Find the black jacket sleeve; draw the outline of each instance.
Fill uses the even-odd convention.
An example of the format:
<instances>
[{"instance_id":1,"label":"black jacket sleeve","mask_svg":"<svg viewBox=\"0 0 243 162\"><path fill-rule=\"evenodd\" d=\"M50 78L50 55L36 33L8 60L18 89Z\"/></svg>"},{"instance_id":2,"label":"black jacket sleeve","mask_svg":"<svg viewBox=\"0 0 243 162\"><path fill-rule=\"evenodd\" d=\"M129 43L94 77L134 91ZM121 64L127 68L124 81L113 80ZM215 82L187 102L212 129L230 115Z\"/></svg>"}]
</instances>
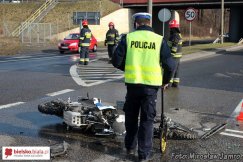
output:
<instances>
[{"instance_id":1,"label":"black jacket sleeve","mask_svg":"<svg viewBox=\"0 0 243 162\"><path fill-rule=\"evenodd\" d=\"M127 46L126 39L126 35L123 35L121 38L121 39L118 44L118 45L115 50L112 56L112 62L113 66L123 71L125 70L125 64L126 54Z\"/></svg>"},{"instance_id":2,"label":"black jacket sleeve","mask_svg":"<svg viewBox=\"0 0 243 162\"><path fill-rule=\"evenodd\" d=\"M166 41L163 39L161 47L160 56L160 61L162 65L163 70L164 68L163 79L163 84L168 84L172 76L172 73L175 67L175 63L172 57L170 49Z\"/></svg>"}]
</instances>

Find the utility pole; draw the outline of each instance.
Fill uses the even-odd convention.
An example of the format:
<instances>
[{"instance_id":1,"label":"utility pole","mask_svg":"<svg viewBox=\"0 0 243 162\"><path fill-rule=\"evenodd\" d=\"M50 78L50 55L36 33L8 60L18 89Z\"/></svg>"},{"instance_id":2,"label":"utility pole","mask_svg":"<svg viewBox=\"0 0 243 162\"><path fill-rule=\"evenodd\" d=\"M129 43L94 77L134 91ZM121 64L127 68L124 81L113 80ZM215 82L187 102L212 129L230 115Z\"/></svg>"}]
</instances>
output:
<instances>
[{"instance_id":1,"label":"utility pole","mask_svg":"<svg viewBox=\"0 0 243 162\"><path fill-rule=\"evenodd\" d=\"M148 0L148 10L147 8L149 14L150 13L152 16L153 14L152 15L153 11L153 4L152 0ZM151 27L152 25L152 17L151 19Z\"/></svg>"},{"instance_id":2,"label":"utility pole","mask_svg":"<svg viewBox=\"0 0 243 162\"><path fill-rule=\"evenodd\" d=\"M223 44L224 40L223 41L224 37L223 38L224 30L224 0L221 0L221 44Z\"/></svg>"}]
</instances>

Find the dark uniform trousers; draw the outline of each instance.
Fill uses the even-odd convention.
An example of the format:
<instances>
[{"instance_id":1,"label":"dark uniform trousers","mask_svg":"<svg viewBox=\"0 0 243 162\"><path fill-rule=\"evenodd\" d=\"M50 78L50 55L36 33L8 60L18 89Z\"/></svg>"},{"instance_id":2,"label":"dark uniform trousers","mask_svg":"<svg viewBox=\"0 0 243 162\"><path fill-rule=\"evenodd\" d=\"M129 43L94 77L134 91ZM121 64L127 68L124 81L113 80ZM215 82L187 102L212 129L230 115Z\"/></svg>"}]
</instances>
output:
<instances>
[{"instance_id":1,"label":"dark uniform trousers","mask_svg":"<svg viewBox=\"0 0 243 162\"><path fill-rule=\"evenodd\" d=\"M171 82L172 86L178 86L179 82L180 82L179 73L180 62L180 58L174 58L176 57L173 58L175 62L175 68L172 73L172 77L170 78L172 78L170 82Z\"/></svg>"},{"instance_id":2,"label":"dark uniform trousers","mask_svg":"<svg viewBox=\"0 0 243 162\"><path fill-rule=\"evenodd\" d=\"M127 85L127 92L125 106L124 104L125 120L126 133L125 140L125 147L128 149L135 149L138 142L138 152L139 158L145 158L149 156L151 152L153 144L153 141L151 140L153 136L153 127L154 119L156 115L156 104L157 94L158 88L154 87L143 86L139 86ZM140 113L140 122L138 126L138 121L139 111Z\"/></svg>"},{"instance_id":3,"label":"dark uniform trousers","mask_svg":"<svg viewBox=\"0 0 243 162\"><path fill-rule=\"evenodd\" d=\"M80 55L80 64L88 65L89 59L89 46L81 46Z\"/></svg>"},{"instance_id":4,"label":"dark uniform trousers","mask_svg":"<svg viewBox=\"0 0 243 162\"><path fill-rule=\"evenodd\" d=\"M112 56L112 55L115 50L116 45L114 43L113 45L109 44L108 45L108 52L109 60L111 60Z\"/></svg>"}]
</instances>

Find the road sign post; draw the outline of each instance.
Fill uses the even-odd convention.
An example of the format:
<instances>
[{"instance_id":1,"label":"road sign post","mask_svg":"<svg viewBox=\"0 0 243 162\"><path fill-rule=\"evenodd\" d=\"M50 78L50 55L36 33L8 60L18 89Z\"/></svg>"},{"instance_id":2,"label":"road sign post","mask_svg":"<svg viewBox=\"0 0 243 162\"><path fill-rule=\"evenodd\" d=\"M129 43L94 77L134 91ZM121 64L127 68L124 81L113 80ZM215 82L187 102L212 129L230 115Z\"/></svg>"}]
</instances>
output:
<instances>
[{"instance_id":1,"label":"road sign post","mask_svg":"<svg viewBox=\"0 0 243 162\"><path fill-rule=\"evenodd\" d=\"M188 27L190 28L189 31L190 29L189 34L189 46L191 46L191 35L192 31L191 33L192 29L192 22L196 17L196 10L193 8L188 8L185 13L185 18L188 22L189 21L190 26Z\"/></svg>"},{"instance_id":2,"label":"road sign post","mask_svg":"<svg viewBox=\"0 0 243 162\"><path fill-rule=\"evenodd\" d=\"M160 10L158 14L158 17L161 22L163 22L163 35L164 37L164 32L165 28L164 30L165 22L167 22L169 19L170 21L171 15L170 9L169 11L167 8L164 8Z\"/></svg>"}]
</instances>

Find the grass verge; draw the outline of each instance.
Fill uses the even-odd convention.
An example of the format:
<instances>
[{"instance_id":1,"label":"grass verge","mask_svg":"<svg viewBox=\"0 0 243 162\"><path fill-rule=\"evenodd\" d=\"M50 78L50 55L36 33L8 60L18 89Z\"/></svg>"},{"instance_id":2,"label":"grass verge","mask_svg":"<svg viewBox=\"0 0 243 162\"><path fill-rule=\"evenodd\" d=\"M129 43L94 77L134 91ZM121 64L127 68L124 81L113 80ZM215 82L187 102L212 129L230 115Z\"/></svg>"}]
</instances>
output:
<instances>
[{"instance_id":1,"label":"grass verge","mask_svg":"<svg viewBox=\"0 0 243 162\"><path fill-rule=\"evenodd\" d=\"M183 54L191 54L196 52L205 51L216 50L214 49L220 48L232 46L236 45L236 43L227 43L221 44L217 43L215 44L209 43L211 44L201 44L190 46L183 47Z\"/></svg>"}]
</instances>

